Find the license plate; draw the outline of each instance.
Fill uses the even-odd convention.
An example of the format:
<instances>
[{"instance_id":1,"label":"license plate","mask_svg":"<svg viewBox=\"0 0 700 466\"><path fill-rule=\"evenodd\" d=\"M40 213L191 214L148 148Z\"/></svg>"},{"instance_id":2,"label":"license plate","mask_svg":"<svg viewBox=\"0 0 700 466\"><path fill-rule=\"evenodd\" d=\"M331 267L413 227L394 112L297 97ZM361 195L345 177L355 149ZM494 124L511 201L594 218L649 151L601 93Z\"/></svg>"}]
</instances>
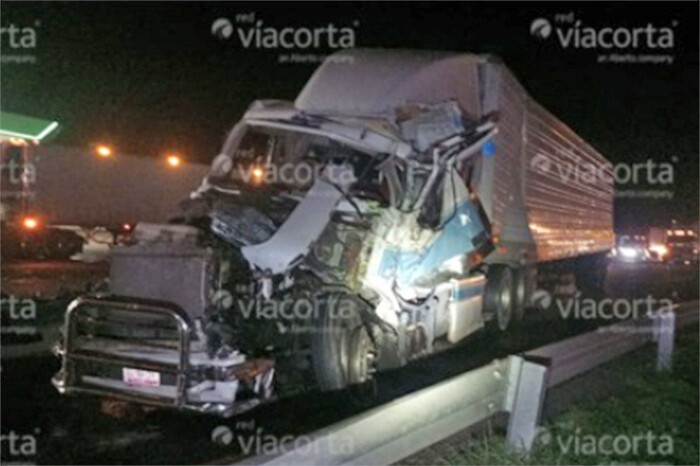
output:
<instances>
[{"instance_id":1,"label":"license plate","mask_svg":"<svg viewBox=\"0 0 700 466\"><path fill-rule=\"evenodd\" d=\"M143 387L155 387L160 386L160 373L158 372L137 369L129 368L123 368L123 380L128 386Z\"/></svg>"}]
</instances>

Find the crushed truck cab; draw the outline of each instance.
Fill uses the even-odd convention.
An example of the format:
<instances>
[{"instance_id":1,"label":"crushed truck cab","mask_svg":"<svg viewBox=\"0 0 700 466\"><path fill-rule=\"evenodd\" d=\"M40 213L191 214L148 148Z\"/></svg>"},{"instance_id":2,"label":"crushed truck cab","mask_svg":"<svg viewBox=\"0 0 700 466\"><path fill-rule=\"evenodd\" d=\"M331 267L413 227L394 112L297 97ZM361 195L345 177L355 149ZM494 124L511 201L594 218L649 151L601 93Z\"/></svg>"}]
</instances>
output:
<instances>
[{"instance_id":1,"label":"crushed truck cab","mask_svg":"<svg viewBox=\"0 0 700 466\"><path fill-rule=\"evenodd\" d=\"M138 224L130 243L113 249L109 294L78 298L66 312L63 343L58 350L64 363L53 384L64 394L88 394L228 416L311 385L326 390L358 390L372 384L374 374L451 346L484 327L504 332L530 302L538 263L603 256L612 245L612 184L605 182L577 190L533 170L530 160L540 153L550 154L552 163L575 152L609 168L608 162L560 122L533 103L504 66L490 57L432 52L347 50L327 58L294 102L256 101L229 135L210 172L168 224ZM541 138L525 137L535 130Z\"/></svg>"}]
</instances>

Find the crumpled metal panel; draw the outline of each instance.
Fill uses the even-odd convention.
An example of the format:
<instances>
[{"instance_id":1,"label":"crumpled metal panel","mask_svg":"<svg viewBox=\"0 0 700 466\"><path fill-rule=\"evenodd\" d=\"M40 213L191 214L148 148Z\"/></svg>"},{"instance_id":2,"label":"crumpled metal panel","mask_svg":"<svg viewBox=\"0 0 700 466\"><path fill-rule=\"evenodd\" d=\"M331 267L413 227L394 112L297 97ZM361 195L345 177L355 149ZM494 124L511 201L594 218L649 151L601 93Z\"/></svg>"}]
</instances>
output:
<instances>
[{"instance_id":1,"label":"crumpled metal panel","mask_svg":"<svg viewBox=\"0 0 700 466\"><path fill-rule=\"evenodd\" d=\"M482 159L482 170L476 188L496 234L506 243L534 246L539 261L561 259L610 249L613 245L612 205L613 197L612 165L565 124L553 116L532 99L505 65L487 56L438 52L397 50L346 50L332 56L317 70L295 102L296 108L313 113L392 117L396 108L408 104L432 104L455 100L468 118L476 120L497 112L498 133L494 139L496 154ZM593 166L599 175L593 180L580 179L587 166Z\"/></svg>"},{"instance_id":2,"label":"crumpled metal panel","mask_svg":"<svg viewBox=\"0 0 700 466\"><path fill-rule=\"evenodd\" d=\"M331 179L345 180L346 185L339 184L340 188L322 178L316 181L304 198L286 220L269 240L259 244L245 246L241 248L241 252L248 262L263 271L275 274L283 273L307 254L314 241L321 235L329 220L331 213L342 197L341 189L346 189L349 183L354 180L352 169L346 166L331 166L327 166L323 174ZM339 175L330 175L335 167Z\"/></svg>"},{"instance_id":3,"label":"crumpled metal panel","mask_svg":"<svg viewBox=\"0 0 700 466\"><path fill-rule=\"evenodd\" d=\"M369 49L353 49L342 51L332 55L317 69L295 101L295 107L309 113L371 116L392 115L398 107L414 104L436 104L455 99L470 118L476 117L480 109L478 87L477 64L484 60L480 55L430 51Z\"/></svg>"}]
</instances>

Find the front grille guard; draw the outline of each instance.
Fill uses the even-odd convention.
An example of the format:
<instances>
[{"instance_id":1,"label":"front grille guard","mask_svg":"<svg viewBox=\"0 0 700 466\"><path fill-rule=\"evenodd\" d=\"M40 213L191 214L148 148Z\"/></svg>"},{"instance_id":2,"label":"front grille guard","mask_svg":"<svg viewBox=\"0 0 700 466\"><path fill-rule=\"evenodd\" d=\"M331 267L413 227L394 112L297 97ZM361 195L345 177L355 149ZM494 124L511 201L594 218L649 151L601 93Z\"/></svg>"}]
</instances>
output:
<instances>
[{"instance_id":1,"label":"front grille guard","mask_svg":"<svg viewBox=\"0 0 700 466\"><path fill-rule=\"evenodd\" d=\"M189 361L191 326L188 318L182 309L173 304L145 300L125 299L117 297L104 298L92 297L80 297L70 304L65 315L63 348L59 352L62 357L62 369L53 379L53 384L61 394L77 394L81 393L114 398L138 403L164 407L202 411L221 412L223 407L211 406L191 405L187 403L187 377L190 371ZM90 308L110 308L164 317L172 321L177 329L178 339L177 351L179 356L177 365L82 349L75 345L77 318L83 310ZM84 362L126 367L174 374L176 378L175 397L162 396L113 387L107 388L91 385L82 381L77 370L79 364ZM134 324L125 320L124 324Z\"/></svg>"}]
</instances>

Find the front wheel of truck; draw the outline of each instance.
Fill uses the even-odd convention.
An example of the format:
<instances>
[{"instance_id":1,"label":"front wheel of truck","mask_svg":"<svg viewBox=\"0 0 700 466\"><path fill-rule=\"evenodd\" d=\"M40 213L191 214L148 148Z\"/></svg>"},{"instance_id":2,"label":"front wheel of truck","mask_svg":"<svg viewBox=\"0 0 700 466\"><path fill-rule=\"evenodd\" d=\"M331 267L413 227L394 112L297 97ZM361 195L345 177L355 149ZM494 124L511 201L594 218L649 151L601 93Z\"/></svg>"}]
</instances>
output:
<instances>
[{"instance_id":1,"label":"front wheel of truck","mask_svg":"<svg viewBox=\"0 0 700 466\"><path fill-rule=\"evenodd\" d=\"M484 313L489 319L486 324L487 330L493 333L505 332L509 327L513 319L514 303L513 291L514 287L513 273L510 267L503 265L493 265L489 270L487 276L487 283L484 298Z\"/></svg>"},{"instance_id":2,"label":"front wheel of truck","mask_svg":"<svg viewBox=\"0 0 700 466\"><path fill-rule=\"evenodd\" d=\"M374 393L374 381L373 374L375 370L376 349L370 335L357 310L347 304L342 297L330 297L313 320L311 339L312 363L319 387L322 391L341 390L349 387L355 396L365 399Z\"/></svg>"}]
</instances>

